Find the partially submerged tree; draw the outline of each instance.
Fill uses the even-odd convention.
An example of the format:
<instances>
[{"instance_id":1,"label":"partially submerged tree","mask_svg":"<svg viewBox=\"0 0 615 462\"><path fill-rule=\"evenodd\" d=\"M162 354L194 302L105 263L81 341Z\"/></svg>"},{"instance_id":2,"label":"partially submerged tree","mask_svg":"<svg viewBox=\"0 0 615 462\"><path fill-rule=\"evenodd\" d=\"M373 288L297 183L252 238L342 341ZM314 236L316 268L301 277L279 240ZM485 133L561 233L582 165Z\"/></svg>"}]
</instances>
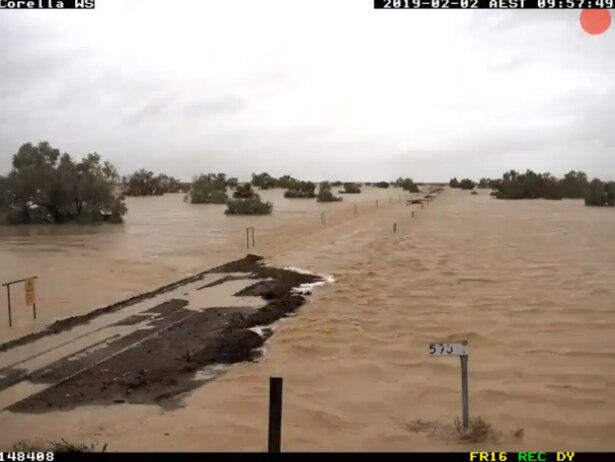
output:
<instances>
[{"instance_id":1,"label":"partially submerged tree","mask_svg":"<svg viewBox=\"0 0 615 462\"><path fill-rule=\"evenodd\" d=\"M344 189L339 191L339 193L344 194L357 194L361 193L361 189L360 188L357 184L353 183L344 183Z\"/></svg>"},{"instance_id":2,"label":"partially submerged tree","mask_svg":"<svg viewBox=\"0 0 615 462\"><path fill-rule=\"evenodd\" d=\"M201 175L194 180L191 188L187 196L188 200L193 204L211 203L218 204L224 204L228 199L226 188L227 182L224 174L209 174L205 175Z\"/></svg>"},{"instance_id":3,"label":"partially submerged tree","mask_svg":"<svg viewBox=\"0 0 615 462\"><path fill-rule=\"evenodd\" d=\"M615 182L603 182L597 178L592 180L588 187L585 198L585 205L590 206L615 206Z\"/></svg>"},{"instance_id":4,"label":"partially submerged tree","mask_svg":"<svg viewBox=\"0 0 615 462\"><path fill-rule=\"evenodd\" d=\"M277 180L277 186L283 189L291 189L300 181L289 175L284 175Z\"/></svg>"},{"instance_id":5,"label":"partially submerged tree","mask_svg":"<svg viewBox=\"0 0 615 462\"><path fill-rule=\"evenodd\" d=\"M227 184L228 186L228 181L226 177L226 174L222 173L219 173L215 174L208 174L208 176L214 187L219 190L226 190Z\"/></svg>"},{"instance_id":6,"label":"partially submerged tree","mask_svg":"<svg viewBox=\"0 0 615 462\"><path fill-rule=\"evenodd\" d=\"M275 188L277 184L277 180L266 172L258 174L252 174L252 184L254 187L258 187L262 189L268 189Z\"/></svg>"},{"instance_id":7,"label":"partially submerged tree","mask_svg":"<svg viewBox=\"0 0 615 462\"><path fill-rule=\"evenodd\" d=\"M143 169L139 169L127 178L123 178L124 193L128 196L155 196L162 195L167 192L179 192L180 182L176 179L163 174L154 175L154 172Z\"/></svg>"},{"instance_id":8,"label":"partially submerged tree","mask_svg":"<svg viewBox=\"0 0 615 462\"><path fill-rule=\"evenodd\" d=\"M306 198L311 199L316 197L315 190L316 186L313 182L305 181L300 181L294 183L291 188L284 193L284 198Z\"/></svg>"},{"instance_id":9,"label":"partially submerged tree","mask_svg":"<svg viewBox=\"0 0 615 462\"><path fill-rule=\"evenodd\" d=\"M334 196L331 190L331 184L328 182L321 182L319 186L319 191L317 197L317 202L335 202L344 200L340 197Z\"/></svg>"},{"instance_id":10,"label":"partially submerged tree","mask_svg":"<svg viewBox=\"0 0 615 462\"><path fill-rule=\"evenodd\" d=\"M400 177L396 182L402 189L411 193L417 193L421 192L418 186L413 180L409 178L405 178L405 179Z\"/></svg>"},{"instance_id":11,"label":"partially submerged tree","mask_svg":"<svg viewBox=\"0 0 615 462\"><path fill-rule=\"evenodd\" d=\"M162 175L162 187L166 193L175 193L182 192L182 183L177 179L173 177L169 177L165 175Z\"/></svg>"},{"instance_id":12,"label":"partially submerged tree","mask_svg":"<svg viewBox=\"0 0 615 462\"><path fill-rule=\"evenodd\" d=\"M536 199L540 198L549 200L574 199L584 198L586 205L613 205L615 193L615 182L605 183L598 179L589 182L584 172L572 170L565 174L560 180L549 173L537 173L528 169L524 174L513 170L504 173L500 179L482 178L477 187L495 189L490 195L500 199ZM454 177L448 184L452 187L460 187L464 189L473 189L469 186L474 183L466 178L460 182Z\"/></svg>"},{"instance_id":13,"label":"partially submerged tree","mask_svg":"<svg viewBox=\"0 0 615 462\"><path fill-rule=\"evenodd\" d=\"M233 198L244 199L251 198L255 196L256 194L253 189L251 184L249 183L245 183L237 186L233 194Z\"/></svg>"},{"instance_id":14,"label":"partially submerged tree","mask_svg":"<svg viewBox=\"0 0 615 462\"><path fill-rule=\"evenodd\" d=\"M589 188L589 183L587 176L584 172L572 170L564 175L564 177L559 182L562 196L566 198L582 199L587 196Z\"/></svg>"},{"instance_id":15,"label":"partially submerged tree","mask_svg":"<svg viewBox=\"0 0 615 462\"><path fill-rule=\"evenodd\" d=\"M386 189L390 187L389 182L383 181L379 182L378 182L374 185L378 188Z\"/></svg>"},{"instance_id":16,"label":"partially submerged tree","mask_svg":"<svg viewBox=\"0 0 615 462\"><path fill-rule=\"evenodd\" d=\"M0 222L11 224L62 223L75 222L121 222L127 210L122 196L115 193L115 184L119 179L116 169L110 162L101 162L101 157L96 153L89 154L77 162L67 153L60 155L60 151L51 147L48 142L42 142L35 146L30 143L23 144L13 158L13 168L7 177L0 177Z\"/></svg>"},{"instance_id":17,"label":"partially submerged tree","mask_svg":"<svg viewBox=\"0 0 615 462\"><path fill-rule=\"evenodd\" d=\"M230 177L232 178L228 178L226 183L227 187L232 188L236 188L238 185L238 179L234 177Z\"/></svg>"},{"instance_id":18,"label":"partially submerged tree","mask_svg":"<svg viewBox=\"0 0 615 462\"><path fill-rule=\"evenodd\" d=\"M528 169L526 173L522 174L512 169L511 171L504 173L501 180L497 186L497 192L496 197L499 199L536 199L540 198L557 200L562 198L562 193L560 185L557 179L548 173L538 174Z\"/></svg>"},{"instance_id":19,"label":"partially submerged tree","mask_svg":"<svg viewBox=\"0 0 615 462\"><path fill-rule=\"evenodd\" d=\"M475 185L475 182L470 179L464 178L466 179L462 179L459 183L459 188L461 188L463 190L470 190L474 189Z\"/></svg>"},{"instance_id":20,"label":"partially submerged tree","mask_svg":"<svg viewBox=\"0 0 615 462\"><path fill-rule=\"evenodd\" d=\"M227 201L227 209L224 214L231 215L262 215L271 214L273 209L273 204L269 202L262 202L259 195L255 194L253 197L246 199L235 199Z\"/></svg>"}]
</instances>

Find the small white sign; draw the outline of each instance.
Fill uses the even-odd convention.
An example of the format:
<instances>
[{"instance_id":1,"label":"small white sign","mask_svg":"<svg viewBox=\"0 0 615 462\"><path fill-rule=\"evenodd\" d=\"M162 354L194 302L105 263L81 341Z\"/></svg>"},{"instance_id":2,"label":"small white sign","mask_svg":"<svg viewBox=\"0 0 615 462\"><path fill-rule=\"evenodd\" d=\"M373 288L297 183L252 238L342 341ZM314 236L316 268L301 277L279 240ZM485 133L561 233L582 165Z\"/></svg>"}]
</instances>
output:
<instances>
[{"instance_id":1,"label":"small white sign","mask_svg":"<svg viewBox=\"0 0 615 462\"><path fill-rule=\"evenodd\" d=\"M469 349L467 344L460 342L434 342L429 344L429 356L463 356L468 355Z\"/></svg>"}]
</instances>

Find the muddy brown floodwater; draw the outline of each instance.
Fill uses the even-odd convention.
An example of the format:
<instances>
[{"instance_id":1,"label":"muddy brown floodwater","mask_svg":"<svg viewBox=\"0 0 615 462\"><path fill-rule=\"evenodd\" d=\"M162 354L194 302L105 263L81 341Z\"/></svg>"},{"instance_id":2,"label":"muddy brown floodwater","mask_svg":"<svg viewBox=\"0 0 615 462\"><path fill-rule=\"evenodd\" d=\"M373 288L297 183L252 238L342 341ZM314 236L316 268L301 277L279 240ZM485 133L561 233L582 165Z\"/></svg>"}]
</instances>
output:
<instances>
[{"instance_id":1,"label":"muddy brown floodwater","mask_svg":"<svg viewBox=\"0 0 615 462\"><path fill-rule=\"evenodd\" d=\"M35 323L23 305L23 292L16 288L13 330L1 323L2 342L38 330L58 318L80 314L246 255L244 227L256 226L256 248L249 250L279 268L287 265L334 277L335 282L316 289L298 315L277 322L260 361L233 364L222 375L182 396L182 407L169 409L145 404L92 405L35 414L5 411L0 414L0 446L5 447L22 438L107 443L110 450L263 450L266 446L268 376L279 375L285 377L283 450L427 450L465 449L452 434L452 423L460 413L459 364L454 359L426 357L428 341L466 339L470 342L470 416L482 416L492 425L497 437L475 447L514 450L615 450L615 245L613 241L615 214L612 210L584 207L581 201L496 201L484 191L476 197L462 191L446 190L427 206L399 204L397 190L367 190L359 196L346 196L343 203L320 205L313 201L283 200L279 191L265 191L266 198L275 202L274 216L253 218L223 216L221 207L184 205L178 195L130 200L127 224L117 227L68 227L0 228L0 279L5 280L36 274L39 318ZM329 210L327 227L320 227L320 210ZM9 350L0 355L1 367L11 364ZM5 299L1 299L0 316L6 316ZM36 354L22 345L21 354ZM41 385L31 383L32 393Z\"/></svg>"},{"instance_id":2,"label":"muddy brown floodwater","mask_svg":"<svg viewBox=\"0 0 615 462\"><path fill-rule=\"evenodd\" d=\"M181 395L219 376L222 366L259 359L266 340L272 336L274 323L282 318L295 314L304 303L314 284L324 284L324 280L316 276L265 265L262 257L248 255L243 258L166 286L152 293L54 323L36 335L29 335L0 345L6 359L12 355L14 363L2 369L3 376L0 380L0 405L13 412L44 412L73 409L79 406L98 404L104 405L125 403L156 404L168 409L181 406ZM24 383L46 385L34 394L23 393ZM37 350L37 354L23 355L24 350ZM202 377L205 370L208 374L207 381Z\"/></svg>"}]
</instances>

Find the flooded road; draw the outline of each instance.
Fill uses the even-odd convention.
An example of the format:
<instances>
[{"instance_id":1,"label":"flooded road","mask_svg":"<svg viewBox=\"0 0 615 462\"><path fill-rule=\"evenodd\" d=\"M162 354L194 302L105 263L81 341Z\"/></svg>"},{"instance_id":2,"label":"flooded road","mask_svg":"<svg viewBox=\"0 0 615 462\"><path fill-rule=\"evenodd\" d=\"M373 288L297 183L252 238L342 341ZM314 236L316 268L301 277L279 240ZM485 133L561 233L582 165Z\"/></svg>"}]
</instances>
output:
<instances>
[{"instance_id":1,"label":"flooded road","mask_svg":"<svg viewBox=\"0 0 615 462\"><path fill-rule=\"evenodd\" d=\"M266 346L267 356L259 362L234 365L225 375L185 396L185 407L168 413L154 406L128 405L96 406L38 415L0 413L3 446L25 436L107 444L110 450L265 450L269 375L285 377L283 450L468 450L453 437L453 421L460 414L459 363L453 358L427 358L428 341L467 339L470 343L470 416L483 416L492 426L497 436L473 448L521 450L615 450L615 245L613 241L615 214L611 209L586 208L580 201L496 201L483 190L479 196L449 189L424 209L398 204L398 190L372 190L335 204L319 205L312 201L275 199L274 216L254 218L225 217L221 207L184 205L179 195L129 200L130 214L124 227L0 229L1 279L39 274L40 325L54 318L85 311L245 254L245 226L257 226L257 252L277 266L288 265L335 276L335 283L316 290L298 316L281 321ZM34 328L25 310L12 333L3 324L3 336ZM326 228L320 226L320 208L328 208L331 219ZM263 197L270 200L280 191L265 191ZM359 201L359 215L353 213L354 200Z\"/></svg>"},{"instance_id":2,"label":"flooded road","mask_svg":"<svg viewBox=\"0 0 615 462\"><path fill-rule=\"evenodd\" d=\"M256 253L286 242L290 239L320 228L321 211L329 211L329 223L354 217L354 203L361 214L372 211L378 199L380 207L407 195L398 190L367 189L360 195L345 195L343 202L319 204L314 200L284 199L282 190L259 191L263 200L274 202L274 213L269 216L254 217L228 216L224 214L225 205L193 205L183 202L183 194L170 194L159 197L127 198L128 212L124 225L0 226L0 281L4 282L37 275L36 284L38 319L34 322L30 308L26 308L23 285L13 286L13 329L8 329L5 293L0 299L0 339L11 339L41 328L56 319L89 311L94 308L115 302L177 279L246 255L245 228L253 225L256 229Z\"/></svg>"}]
</instances>

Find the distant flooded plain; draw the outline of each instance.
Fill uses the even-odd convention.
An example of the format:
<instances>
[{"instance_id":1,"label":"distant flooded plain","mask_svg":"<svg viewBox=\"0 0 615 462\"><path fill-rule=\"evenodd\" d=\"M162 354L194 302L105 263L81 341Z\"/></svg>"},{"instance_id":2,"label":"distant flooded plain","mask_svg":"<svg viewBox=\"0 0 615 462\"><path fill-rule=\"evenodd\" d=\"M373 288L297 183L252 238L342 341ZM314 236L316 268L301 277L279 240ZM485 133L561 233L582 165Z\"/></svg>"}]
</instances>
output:
<instances>
[{"instance_id":1,"label":"distant flooded plain","mask_svg":"<svg viewBox=\"0 0 615 462\"><path fill-rule=\"evenodd\" d=\"M34 415L0 413L2 447L25 437L106 443L111 450L265 450L268 376L279 375L285 377L283 450L462 450L487 448L517 450L615 450L615 213L609 209L584 207L581 201L500 201L489 198L487 190L474 197L463 191L447 190L429 205L408 207L400 190L366 189L362 195L347 195L342 203L320 204L310 200L283 200L281 191L263 191L263 197L275 203L273 215L264 217L226 217L222 207L183 204L181 195L128 199L129 214L124 225L95 227L53 226L0 228L0 277L3 281L38 274L39 319L35 323L23 305L23 289L15 289L14 329L0 321L3 340L34 330L56 318L84 312L171 281L185 275L245 255L245 226L256 227L256 252L273 264L298 267L335 277L335 283L317 289L299 315L280 322L261 362L235 365L224 376L184 397L186 407L167 413L154 406L116 405ZM428 341L464 339L470 342L470 413L488 421L496 434L485 443L461 446L454 434L453 420L460 414L460 380L458 359L427 357ZM327 227L320 226L321 211L327 211ZM6 316L5 300L0 298L0 316Z\"/></svg>"}]
</instances>

